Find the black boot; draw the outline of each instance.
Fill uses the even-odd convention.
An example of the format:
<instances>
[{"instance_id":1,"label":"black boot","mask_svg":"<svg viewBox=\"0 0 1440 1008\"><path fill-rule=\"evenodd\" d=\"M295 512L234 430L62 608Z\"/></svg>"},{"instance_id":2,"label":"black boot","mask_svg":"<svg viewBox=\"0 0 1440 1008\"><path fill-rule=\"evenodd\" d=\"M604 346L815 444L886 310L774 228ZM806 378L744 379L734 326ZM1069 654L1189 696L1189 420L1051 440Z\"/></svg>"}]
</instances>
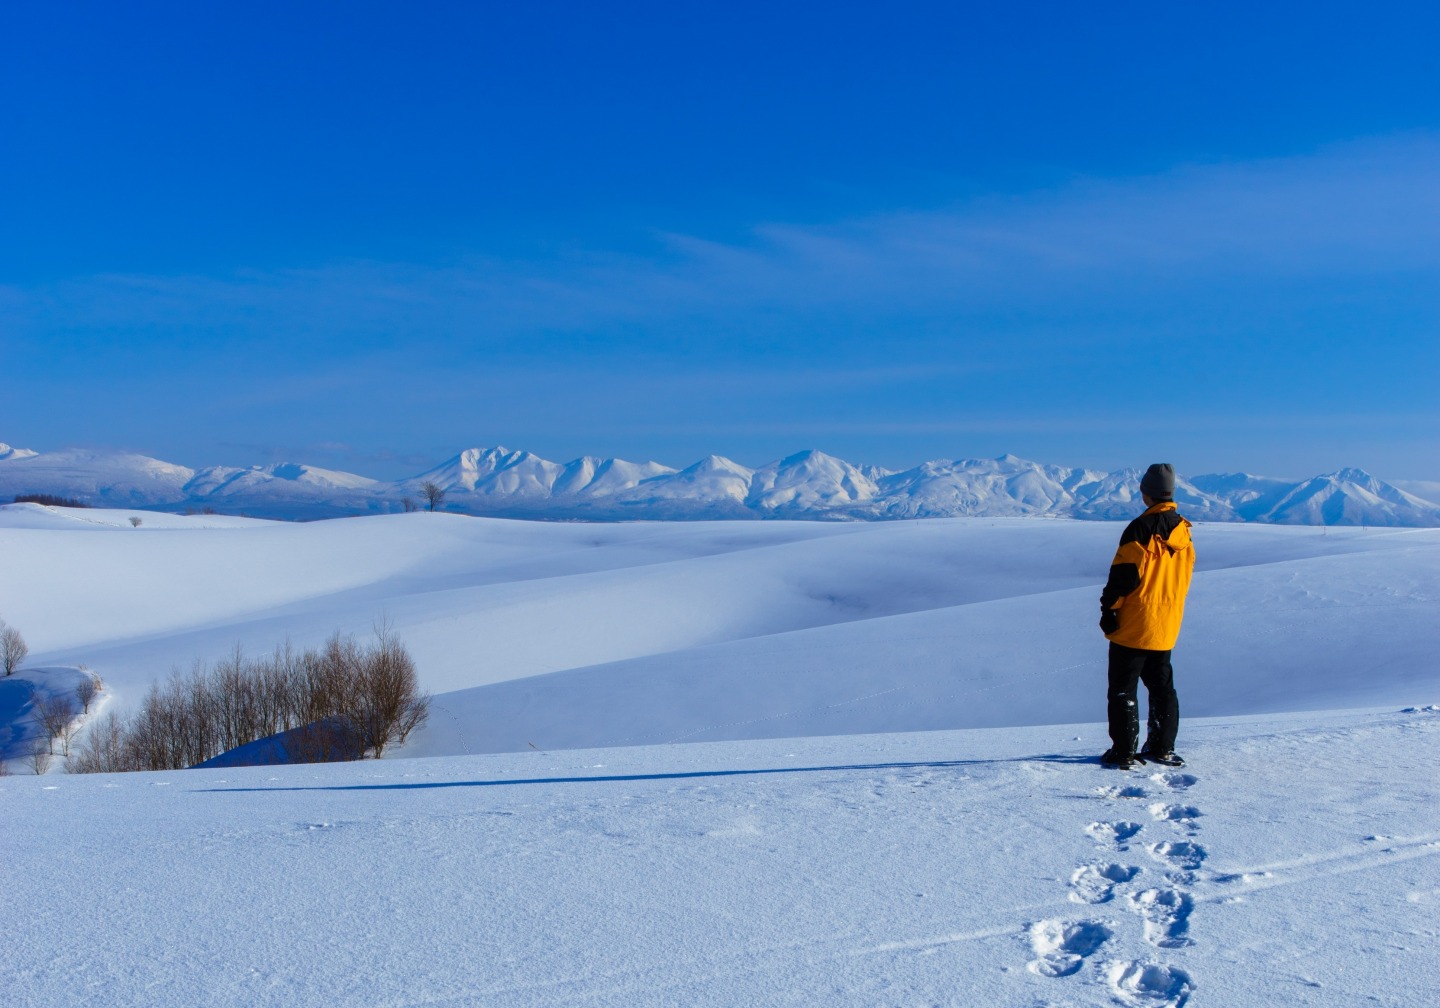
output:
<instances>
[{"instance_id":1,"label":"black boot","mask_svg":"<svg viewBox=\"0 0 1440 1008\"><path fill-rule=\"evenodd\" d=\"M1130 769L1136 767L1139 763L1135 756L1131 754L1120 752L1113 748L1100 755L1100 765L1122 769Z\"/></svg>"}]
</instances>

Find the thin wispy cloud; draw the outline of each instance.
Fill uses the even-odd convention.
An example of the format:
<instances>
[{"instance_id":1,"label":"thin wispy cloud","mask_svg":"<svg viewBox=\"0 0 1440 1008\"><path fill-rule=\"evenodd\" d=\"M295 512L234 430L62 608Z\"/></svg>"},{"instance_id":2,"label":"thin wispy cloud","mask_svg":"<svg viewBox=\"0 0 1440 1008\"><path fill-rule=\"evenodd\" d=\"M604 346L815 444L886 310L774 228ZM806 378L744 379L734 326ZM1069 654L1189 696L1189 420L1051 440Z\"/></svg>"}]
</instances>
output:
<instances>
[{"instance_id":1,"label":"thin wispy cloud","mask_svg":"<svg viewBox=\"0 0 1440 1008\"><path fill-rule=\"evenodd\" d=\"M375 460L393 476L409 461L496 441L558 455L620 454L682 463L711 451L759 462L806 444L878 463L1007 451L1049 460L1118 465L1142 444L1136 416L1162 416L1184 432L1154 436L1202 468L1305 472L1368 463L1402 476L1433 472L1426 458L1440 283L1440 135L1416 134L1336 145L1304 157L1182 166L1160 174L1093 180L923 210L854 216L825 225L761 222L737 239L657 232L646 253L583 249L526 258L472 257L452 263L346 262L216 275L102 275L0 291L0 317L18 414L78 395L103 403L118 438L142 444L147 424L201 416L234 443L268 427L267 443L300 448L330 440L387 446L397 457ZM1115 392L1116 364L1140 359L1160 368ZM370 461L343 451L318 452L307 460L370 472Z\"/></svg>"},{"instance_id":2,"label":"thin wispy cloud","mask_svg":"<svg viewBox=\"0 0 1440 1008\"><path fill-rule=\"evenodd\" d=\"M994 310L1037 296L1090 298L1100 289L1144 283L1183 291L1237 276L1252 284L1297 277L1362 276L1440 268L1440 138L1423 134L1343 144L1305 157L1180 167L1163 174L1112 180L1081 180L1047 191L978 200L942 209L861 217L825 226L761 223L744 242L719 242L695 235L659 234L648 256L593 250L519 261L478 257L450 265L356 262L214 276L90 276L32 289L8 288L0 308L25 333L40 334L135 326L204 330L216 337L303 333L321 344L347 339L424 341L462 336L483 344L521 348L532 336L676 321L738 322L757 312L851 311L877 318L914 312Z\"/></svg>"}]
</instances>

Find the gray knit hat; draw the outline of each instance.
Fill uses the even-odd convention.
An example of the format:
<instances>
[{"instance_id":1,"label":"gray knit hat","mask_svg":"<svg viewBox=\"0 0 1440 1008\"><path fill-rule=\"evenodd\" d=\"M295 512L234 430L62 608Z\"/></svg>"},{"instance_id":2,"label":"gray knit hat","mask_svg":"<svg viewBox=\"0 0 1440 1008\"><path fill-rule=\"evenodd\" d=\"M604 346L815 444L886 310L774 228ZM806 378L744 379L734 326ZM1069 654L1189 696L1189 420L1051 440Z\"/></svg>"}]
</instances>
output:
<instances>
[{"instance_id":1,"label":"gray knit hat","mask_svg":"<svg viewBox=\"0 0 1440 1008\"><path fill-rule=\"evenodd\" d=\"M1169 501L1173 499L1176 480L1174 467L1167 463L1155 463L1148 467L1140 482L1140 489L1143 494L1157 501Z\"/></svg>"}]
</instances>

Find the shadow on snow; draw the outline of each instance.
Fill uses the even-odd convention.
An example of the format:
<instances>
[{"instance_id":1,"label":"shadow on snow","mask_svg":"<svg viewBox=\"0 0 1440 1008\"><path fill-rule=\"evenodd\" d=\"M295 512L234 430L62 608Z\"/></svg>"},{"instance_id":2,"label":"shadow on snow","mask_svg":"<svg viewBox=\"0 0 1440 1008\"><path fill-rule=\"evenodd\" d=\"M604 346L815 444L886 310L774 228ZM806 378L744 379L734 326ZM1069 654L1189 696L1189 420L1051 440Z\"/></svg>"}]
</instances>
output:
<instances>
[{"instance_id":1,"label":"shadow on snow","mask_svg":"<svg viewBox=\"0 0 1440 1008\"><path fill-rule=\"evenodd\" d=\"M1025 763L1098 764L1098 757L1061 754L1045 754L1001 759L908 762L702 771L644 774L559 777L381 784L211 788L195 789L196 793L237 793L260 792L404 790L436 789L441 788L509 786L609 782L632 782L778 774L932 768L936 769L1004 763Z\"/></svg>"}]
</instances>

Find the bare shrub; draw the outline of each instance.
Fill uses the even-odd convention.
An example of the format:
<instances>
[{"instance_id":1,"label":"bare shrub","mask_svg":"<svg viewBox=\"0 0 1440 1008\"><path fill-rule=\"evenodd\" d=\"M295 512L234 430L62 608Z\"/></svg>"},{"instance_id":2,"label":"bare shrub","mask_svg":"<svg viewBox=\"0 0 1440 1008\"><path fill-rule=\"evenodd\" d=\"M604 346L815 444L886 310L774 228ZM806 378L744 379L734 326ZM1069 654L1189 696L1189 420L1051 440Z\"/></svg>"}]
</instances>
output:
<instances>
[{"instance_id":1,"label":"bare shrub","mask_svg":"<svg viewBox=\"0 0 1440 1008\"><path fill-rule=\"evenodd\" d=\"M8 764L5 760L0 760L0 777L5 777L10 775Z\"/></svg>"},{"instance_id":2,"label":"bare shrub","mask_svg":"<svg viewBox=\"0 0 1440 1008\"><path fill-rule=\"evenodd\" d=\"M56 694L39 699L35 704L33 716L44 731L52 756L54 739L60 738L65 740L65 751L68 752L69 728L76 715L74 703L71 697L61 694Z\"/></svg>"},{"instance_id":3,"label":"bare shrub","mask_svg":"<svg viewBox=\"0 0 1440 1008\"><path fill-rule=\"evenodd\" d=\"M264 659L248 659L239 647L210 668L197 661L187 675L174 670L166 684L154 684L130 720L109 719L91 728L71 767L72 772L104 772L121 769L178 769L202 763L222 753L286 731L291 762L324 762L382 755L389 745L403 744L410 732L427 719L429 698L419 692L413 659L387 625L378 625L374 642L364 647L348 636L335 634L319 648L296 652L288 643Z\"/></svg>"},{"instance_id":4,"label":"bare shrub","mask_svg":"<svg viewBox=\"0 0 1440 1008\"><path fill-rule=\"evenodd\" d=\"M0 620L0 668L3 668L4 675L9 676L17 669L28 655L28 647L20 633L12 627L6 625Z\"/></svg>"},{"instance_id":5,"label":"bare shrub","mask_svg":"<svg viewBox=\"0 0 1440 1008\"><path fill-rule=\"evenodd\" d=\"M71 754L71 748L74 741L83 726L83 722L78 718L68 721L60 736L62 744L62 755L68 758Z\"/></svg>"},{"instance_id":6,"label":"bare shrub","mask_svg":"<svg viewBox=\"0 0 1440 1008\"><path fill-rule=\"evenodd\" d=\"M51 763L53 755L46 741L36 737L30 744L26 753L26 760L36 775L41 775L47 772Z\"/></svg>"},{"instance_id":7,"label":"bare shrub","mask_svg":"<svg viewBox=\"0 0 1440 1008\"><path fill-rule=\"evenodd\" d=\"M83 741L73 756L69 759L67 768L70 773L92 773L129 771L145 769L139 762L138 755L130 746L124 722L112 711L99 721L88 728Z\"/></svg>"},{"instance_id":8,"label":"bare shrub","mask_svg":"<svg viewBox=\"0 0 1440 1008\"><path fill-rule=\"evenodd\" d=\"M410 732L424 722L428 716L429 698L419 692L414 663L407 651L394 635L388 624L382 623L375 626L375 644L366 655L361 683L361 714L365 734L376 757L380 757L389 744L403 744Z\"/></svg>"},{"instance_id":9,"label":"bare shrub","mask_svg":"<svg viewBox=\"0 0 1440 1008\"><path fill-rule=\"evenodd\" d=\"M130 526L137 528L141 526L143 522L142 518L138 516L130 516L129 519Z\"/></svg>"},{"instance_id":10,"label":"bare shrub","mask_svg":"<svg viewBox=\"0 0 1440 1008\"><path fill-rule=\"evenodd\" d=\"M101 683L97 676L86 672L76 687L75 692L76 699L80 703L83 713L88 714L90 707L101 688Z\"/></svg>"}]
</instances>

